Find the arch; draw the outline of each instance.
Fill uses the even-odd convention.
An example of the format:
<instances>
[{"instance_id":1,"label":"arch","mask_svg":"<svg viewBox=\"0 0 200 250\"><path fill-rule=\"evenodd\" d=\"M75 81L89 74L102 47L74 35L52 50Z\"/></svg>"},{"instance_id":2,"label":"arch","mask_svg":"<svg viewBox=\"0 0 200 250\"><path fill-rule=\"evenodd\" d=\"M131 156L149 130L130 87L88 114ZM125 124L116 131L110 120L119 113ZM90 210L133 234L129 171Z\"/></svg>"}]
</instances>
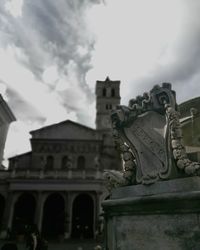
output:
<instances>
[{"instance_id":1,"label":"arch","mask_svg":"<svg viewBox=\"0 0 200 250\"><path fill-rule=\"evenodd\" d=\"M34 220L36 205L36 201L33 195L29 193L23 193L23 194L19 196L14 206L13 220L12 225L12 229L15 234L21 234L25 233L26 229L27 226L34 225Z\"/></svg>"},{"instance_id":2,"label":"arch","mask_svg":"<svg viewBox=\"0 0 200 250\"><path fill-rule=\"evenodd\" d=\"M43 211L42 231L42 236L43 234L46 238L53 239L58 238L58 236L63 235L64 235L65 225L65 203L64 199L62 195L58 193L54 193L50 195L49 195L46 200L44 204Z\"/></svg>"},{"instance_id":3,"label":"arch","mask_svg":"<svg viewBox=\"0 0 200 250\"><path fill-rule=\"evenodd\" d=\"M115 89L113 87L111 90L111 97L115 97Z\"/></svg>"},{"instance_id":4,"label":"arch","mask_svg":"<svg viewBox=\"0 0 200 250\"><path fill-rule=\"evenodd\" d=\"M62 157L61 166L62 169L67 169L68 167L68 156L66 155Z\"/></svg>"},{"instance_id":5,"label":"arch","mask_svg":"<svg viewBox=\"0 0 200 250\"><path fill-rule=\"evenodd\" d=\"M93 200L90 195L86 194L79 194L75 199L73 203L72 214L72 224L71 237L74 238L93 238L94 236L94 204Z\"/></svg>"},{"instance_id":6,"label":"arch","mask_svg":"<svg viewBox=\"0 0 200 250\"><path fill-rule=\"evenodd\" d=\"M80 169L84 169L85 167L85 157L81 155L81 156L78 157L77 162L77 168Z\"/></svg>"},{"instance_id":7,"label":"arch","mask_svg":"<svg viewBox=\"0 0 200 250\"><path fill-rule=\"evenodd\" d=\"M1 228L1 224L4 212L5 208L5 197L4 196L0 194L0 230Z\"/></svg>"},{"instance_id":8,"label":"arch","mask_svg":"<svg viewBox=\"0 0 200 250\"><path fill-rule=\"evenodd\" d=\"M103 93L102 93L104 98L105 96L106 98L106 91L107 93L106 88L103 88Z\"/></svg>"},{"instance_id":9,"label":"arch","mask_svg":"<svg viewBox=\"0 0 200 250\"><path fill-rule=\"evenodd\" d=\"M52 155L48 155L46 159L46 168L50 170L54 168L54 157Z\"/></svg>"}]
</instances>

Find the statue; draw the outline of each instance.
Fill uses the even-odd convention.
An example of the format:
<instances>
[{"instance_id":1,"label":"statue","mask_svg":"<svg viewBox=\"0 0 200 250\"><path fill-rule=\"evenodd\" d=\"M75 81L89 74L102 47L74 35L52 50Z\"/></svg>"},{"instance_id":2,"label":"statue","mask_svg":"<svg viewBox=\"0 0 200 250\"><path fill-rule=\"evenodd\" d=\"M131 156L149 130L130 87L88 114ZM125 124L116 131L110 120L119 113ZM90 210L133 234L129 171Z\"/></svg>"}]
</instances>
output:
<instances>
[{"instance_id":1,"label":"statue","mask_svg":"<svg viewBox=\"0 0 200 250\"><path fill-rule=\"evenodd\" d=\"M137 97L129 101L129 106L118 106L116 110L113 110L111 116L114 140L122 155L124 163L123 169L121 172L115 171L109 171L104 174L108 182L108 189L112 189L114 187L139 184L149 185L158 181L188 176L200 175L200 163L189 160L187 156L182 137L182 133L176 101L176 97L175 93L171 88L171 83L163 83L162 86L155 85L150 92Z\"/></svg>"},{"instance_id":2,"label":"statue","mask_svg":"<svg viewBox=\"0 0 200 250\"><path fill-rule=\"evenodd\" d=\"M101 164L99 155L96 155L94 159L94 164L96 169L99 169Z\"/></svg>"},{"instance_id":3,"label":"statue","mask_svg":"<svg viewBox=\"0 0 200 250\"><path fill-rule=\"evenodd\" d=\"M47 163L45 158L43 157L45 156L41 156L40 159L40 169L43 170L45 169Z\"/></svg>"},{"instance_id":4,"label":"statue","mask_svg":"<svg viewBox=\"0 0 200 250\"><path fill-rule=\"evenodd\" d=\"M68 169L74 168L73 167L73 161L72 156L68 156L67 163L66 162L67 168Z\"/></svg>"}]
</instances>

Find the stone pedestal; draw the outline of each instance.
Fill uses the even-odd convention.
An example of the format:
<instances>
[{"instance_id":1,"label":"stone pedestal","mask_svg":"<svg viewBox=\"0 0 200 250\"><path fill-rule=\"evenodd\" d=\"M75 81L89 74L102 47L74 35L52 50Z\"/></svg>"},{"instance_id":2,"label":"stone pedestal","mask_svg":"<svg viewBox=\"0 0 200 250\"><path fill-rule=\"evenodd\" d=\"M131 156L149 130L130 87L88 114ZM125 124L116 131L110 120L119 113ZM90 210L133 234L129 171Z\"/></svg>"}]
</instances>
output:
<instances>
[{"instance_id":1,"label":"stone pedestal","mask_svg":"<svg viewBox=\"0 0 200 250\"><path fill-rule=\"evenodd\" d=\"M106 239L106 250L191 250L200 250L200 177L187 177L187 178L158 182L149 186L139 185L116 188L112 193L110 199L103 202L103 206L105 214L105 219L106 223L105 227Z\"/></svg>"}]
</instances>

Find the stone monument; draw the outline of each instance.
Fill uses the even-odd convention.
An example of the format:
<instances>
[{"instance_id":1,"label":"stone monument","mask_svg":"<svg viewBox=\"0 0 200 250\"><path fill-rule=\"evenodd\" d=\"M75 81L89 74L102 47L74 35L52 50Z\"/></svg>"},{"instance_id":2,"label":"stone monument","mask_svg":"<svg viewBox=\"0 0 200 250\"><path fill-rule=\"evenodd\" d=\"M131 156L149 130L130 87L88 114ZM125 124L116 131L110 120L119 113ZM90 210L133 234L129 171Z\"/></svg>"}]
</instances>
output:
<instances>
[{"instance_id":1,"label":"stone monument","mask_svg":"<svg viewBox=\"0 0 200 250\"><path fill-rule=\"evenodd\" d=\"M189 160L185 148L176 100L176 94L171 88L171 83L163 83L161 87L157 85L149 92L130 100L128 106L118 106L116 110L112 111L111 117L113 130L113 135L117 146L122 156L123 162L123 169L121 172L115 171L106 172L105 174L110 192L110 198L103 202L103 207L105 215L106 250L113 250L196 250L200 248L200 163Z\"/></svg>"}]
</instances>

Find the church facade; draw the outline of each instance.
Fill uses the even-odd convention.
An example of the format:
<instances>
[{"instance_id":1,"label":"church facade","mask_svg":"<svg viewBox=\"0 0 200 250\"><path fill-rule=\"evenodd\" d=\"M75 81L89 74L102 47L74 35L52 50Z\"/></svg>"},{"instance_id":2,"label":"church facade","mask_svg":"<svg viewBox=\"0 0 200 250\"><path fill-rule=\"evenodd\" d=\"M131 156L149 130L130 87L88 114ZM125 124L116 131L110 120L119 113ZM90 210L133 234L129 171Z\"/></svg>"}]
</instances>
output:
<instances>
[{"instance_id":1,"label":"church facade","mask_svg":"<svg viewBox=\"0 0 200 250\"><path fill-rule=\"evenodd\" d=\"M112 81L106 77L106 81L96 81L96 129L90 128L72 121L68 120L32 131L30 133L32 137L30 141L32 150L30 152L13 157L9 159L9 167L8 171L1 171L0 176L0 216L1 236L3 237L6 229L10 229L15 235L22 235L28 225L35 225L42 234L48 238L94 238L99 228L101 221L101 200L105 198L106 192L103 177L103 171L106 169L117 169L121 168L121 163L119 155L115 148L112 137L110 118L110 112L116 105L120 104L120 81Z\"/></svg>"}]
</instances>

